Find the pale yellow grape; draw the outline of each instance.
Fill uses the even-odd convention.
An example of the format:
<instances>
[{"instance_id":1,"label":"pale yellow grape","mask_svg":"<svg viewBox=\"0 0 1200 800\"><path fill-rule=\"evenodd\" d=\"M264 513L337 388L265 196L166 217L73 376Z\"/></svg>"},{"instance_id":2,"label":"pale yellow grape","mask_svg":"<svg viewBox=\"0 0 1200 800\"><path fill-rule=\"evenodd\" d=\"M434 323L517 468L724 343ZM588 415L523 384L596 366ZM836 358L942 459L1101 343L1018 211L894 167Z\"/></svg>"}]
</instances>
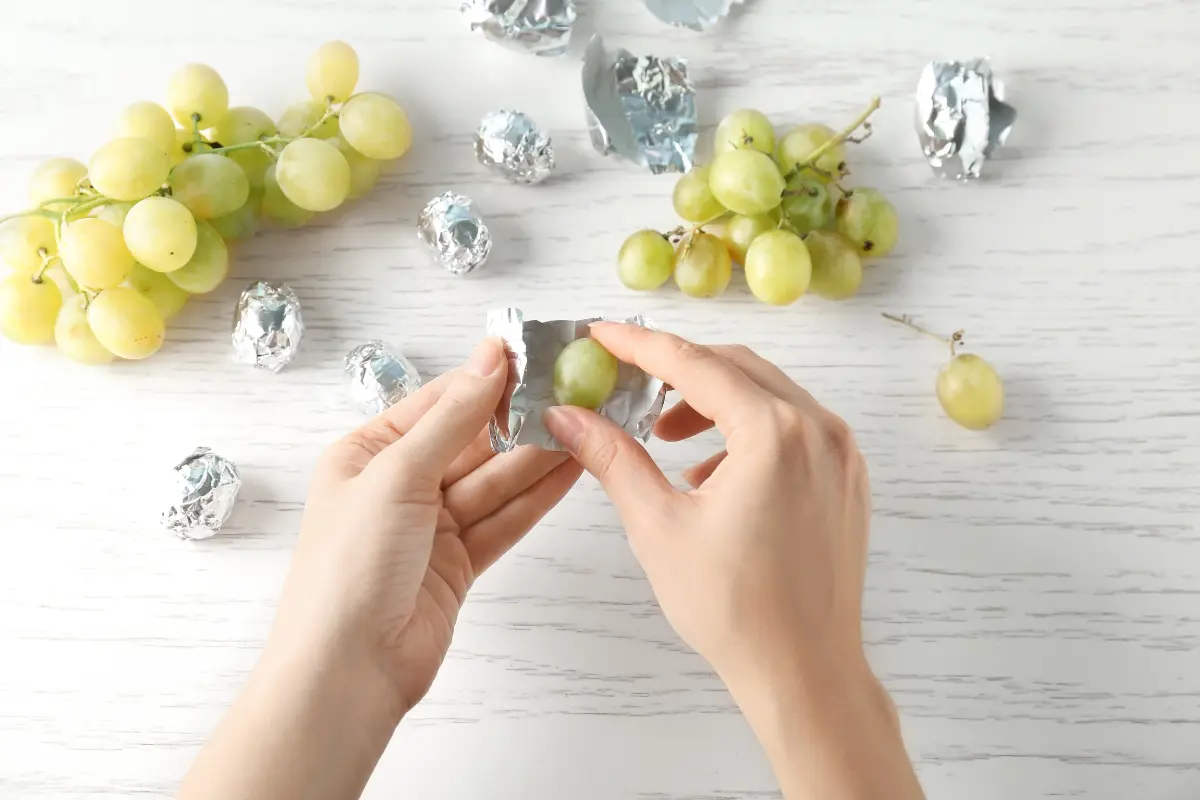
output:
<instances>
[{"instance_id":1,"label":"pale yellow grape","mask_svg":"<svg viewBox=\"0 0 1200 800\"><path fill-rule=\"evenodd\" d=\"M54 329L54 338L58 351L77 362L88 365L104 365L112 362L116 356L96 339L89 322L84 295L74 295L66 300L58 314Z\"/></svg>"},{"instance_id":2,"label":"pale yellow grape","mask_svg":"<svg viewBox=\"0 0 1200 800\"><path fill-rule=\"evenodd\" d=\"M361 154L347 143L340 135L329 140L344 156L350 169L350 182L348 199L356 199L368 193L375 185L379 177L381 166L380 162Z\"/></svg>"},{"instance_id":3,"label":"pale yellow grape","mask_svg":"<svg viewBox=\"0 0 1200 800\"><path fill-rule=\"evenodd\" d=\"M163 343L165 330L163 318L150 300L132 288L117 287L105 290L92 299L87 309L87 320L96 339L102 346L121 358L134 360L149 357L159 350Z\"/></svg>"},{"instance_id":4,"label":"pale yellow grape","mask_svg":"<svg viewBox=\"0 0 1200 800\"><path fill-rule=\"evenodd\" d=\"M87 176L87 166L76 160L71 158L51 158L38 165L30 179L28 190L31 206L39 206L50 200L64 198L73 198L76 194L77 184Z\"/></svg>"},{"instance_id":5,"label":"pale yellow grape","mask_svg":"<svg viewBox=\"0 0 1200 800\"><path fill-rule=\"evenodd\" d=\"M197 242L196 222L191 212L183 205L174 199L154 196L140 201L128 212L123 225L123 233L126 244L135 260L150 269L160 272L169 272L180 268L188 262L194 253Z\"/></svg>"},{"instance_id":6,"label":"pale yellow grape","mask_svg":"<svg viewBox=\"0 0 1200 800\"><path fill-rule=\"evenodd\" d=\"M0 259L19 275L32 276L40 269L43 263L42 250L47 255L54 255L57 251L53 221L38 214L14 218L0 225Z\"/></svg>"},{"instance_id":7,"label":"pale yellow grape","mask_svg":"<svg viewBox=\"0 0 1200 800\"><path fill-rule=\"evenodd\" d=\"M292 228L301 227L313 218L314 212L303 209L296 205L285 195L280 187L276 178L276 164L271 164L264 176L264 183L262 203L262 213L266 217L285 227Z\"/></svg>"},{"instance_id":8,"label":"pale yellow grape","mask_svg":"<svg viewBox=\"0 0 1200 800\"><path fill-rule=\"evenodd\" d=\"M669 280L674 270L675 248L663 234L657 231L646 229L637 232L628 237L622 245L618 254L618 277L627 288L639 291L651 291L657 289Z\"/></svg>"},{"instance_id":9,"label":"pale yellow grape","mask_svg":"<svg viewBox=\"0 0 1200 800\"><path fill-rule=\"evenodd\" d=\"M212 225L204 220L197 220L197 245L191 260L182 268L166 274L168 278L178 286L191 294L205 294L214 290L228 274L229 262L228 249L224 240Z\"/></svg>"},{"instance_id":10,"label":"pale yellow grape","mask_svg":"<svg viewBox=\"0 0 1200 800\"><path fill-rule=\"evenodd\" d=\"M748 286L756 298L765 303L780 306L791 305L804 294L810 283L812 271L811 259L804 242L795 234L781 229L761 234L753 241L748 250L744 267Z\"/></svg>"},{"instance_id":11,"label":"pale yellow grape","mask_svg":"<svg viewBox=\"0 0 1200 800\"><path fill-rule=\"evenodd\" d=\"M775 149L775 134L774 129L768 118L761 112L750 109L741 109L731 113L718 125L714 147L714 155L719 155L730 150L748 147L773 156Z\"/></svg>"},{"instance_id":12,"label":"pale yellow grape","mask_svg":"<svg viewBox=\"0 0 1200 800\"><path fill-rule=\"evenodd\" d=\"M224 118L211 132L213 139L223 146L230 146L246 144L273 136L277 133L276 125L267 114L259 109L247 106L230 108ZM262 186L263 176L272 159L271 154L261 147L234 150L224 154L240 165L245 173L251 186Z\"/></svg>"},{"instance_id":13,"label":"pale yellow grape","mask_svg":"<svg viewBox=\"0 0 1200 800\"><path fill-rule=\"evenodd\" d=\"M126 107L118 117L113 134L115 138L142 138L156 143L162 151L169 154L176 143L176 129L169 113L160 105L151 101L139 101Z\"/></svg>"},{"instance_id":14,"label":"pale yellow grape","mask_svg":"<svg viewBox=\"0 0 1200 800\"><path fill-rule=\"evenodd\" d=\"M768 215L735 215L725 223L721 236L727 247L734 262L739 265L744 264L747 252L752 242L761 234L778 227L777 221Z\"/></svg>"},{"instance_id":15,"label":"pale yellow grape","mask_svg":"<svg viewBox=\"0 0 1200 800\"><path fill-rule=\"evenodd\" d=\"M340 123L342 135L352 147L367 157L379 160L390 160L402 157L412 144L412 129L407 116L401 107L392 99L379 94L367 93L353 96L341 109Z\"/></svg>"},{"instance_id":16,"label":"pale yellow grape","mask_svg":"<svg viewBox=\"0 0 1200 800\"><path fill-rule=\"evenodd\" d=\"M885 255L895 246L898 236L898 218L895 208L878 190L867 188L855 188L839 200L836 211L836 229L860 250L864 256L877 257Z\"/></svg>"},{"instance_id":17,"label":"pale yellow grape","mask_svg":"<svg viewBox=\"0 0 1200 800\"><path fill-rule=\"evenodd\" d=\"M192 130L194 115L199 115L198 125L202 129L218 125L228 108L229 97L227 87L220 75L211 67L201 64L188 64L173 74L168 83L167 104L176 121L185 129Z\"/></svg>"},{"instance_id":18,"label":"pale yellow grape","mask_svg":"<svg viewBox=\"0 0 1200 800\"><path fill-rule=\"evenodd\" d=\"M337 103L345 102L351 95L358 81L359 73L359 61L357 53L349 44L339 41L330 41L322 45L310 58L307 70L307 85L314 100L322 103L328 100Z\"/></svg>"},{"instance_id":19,"label":"pale yellow grape","mask_svg":"<svg viewBox=\"0 0 1200 800\"><path fill-rule=\"evenodd\" d=\"M985 359L973 354L959 354L939 370L936 385L937 396L942 407L949 417L963 427L973 430L984 430L996 423L1003 414L1005 403L1005 394L1002 380L994 368Z\"/></svg>"},{"instance_id":20,"label":"pale yellow grape","mask_svg":"<svg viewBox=\"0 0 1200 800\"><path fill-rule=\"evenodd\" d=\"M213 147L205 141L196 141L194 132L180 128L175 131L176 141L169 153L171 166L176 166L192 155L210 151Z\"/></svg>"},{"instance_id":21,"label":"pale yellow grape","mask_svg":"<svg viewBox=\"0 0 1200 800\"><path fill-rule=\"evenodd\" d=\"M339 119L335 116L331 116L314 129L313 126L317 124L326 113L326 105L313 101L302 101L287 108L278 120L278 134L291 138L306 135L321 139L331 138L339 133Z\"/></svg>"},{"instance_id":22,"label":"pale yellow grape","mask_svg":"<svg viewBox=\"0 0 1200 800\"><path fill-rule=\"evenodd\" d=\"M17 344L45 344L53 341L55 321L62 303L62 293L52 281L46 280L36 283L27 275L11 274L0 280L0 334Z\"/></svg>"},{"instance_id":23,"label":"pale yellow grape","mask_svg":"<svg viewBox=\"0 0 1200 800\"><path fill-rule=\"evenodd\" d=\"M275 166L278 185L289 199L300 208L316 212L329 211L342 204L348 196L350 185L350 168L345 158L334 145L320 139L302 138L289 143L281 153Z\"/></svg>"},{"instance_id":24,"label":"pale yellow grape","mask_svg":"<svg viewBox=\"0 0 1200 800\"><path fill-rule=\"evenodd\" d=\"M119 138L106 143L92 156L89 166L89 179L96 190L114 200L130 202L139 200L153 193L165 183L171 168L168 154L153 141L143 138Z\"/></svg>"},{"instance_id":25,"label":"pale yellow grape","mask_svg":"<svg viewBox=\"0 0 1200 800\"><path fill-rule=\"evenodd\" d=\"M712 194L721 205L737 214L754 215L764 214L779 206L785 186L785 181L774 161L764 153L751 149L728 150L713 161L709 175L709 184Z\"/></svg>"},{"instance_id":26,"label":"pale yellow grape","mask_svg":"<svg viewBox=\"0 0 1200 800\"><path fill-rule=\"evenodd\" d=\"M230 213L241 207L248 197L250 185L245 172L237 163L218 153L203 153L188 158L172 170L169 182L173 197L184 205L198 218L205 219Z\"/></svg>"},{"instance_id":27,"label":"pale yellow grape","mask_svg":"<svg viewBox=\"0 0 1200 800\"><path fill-rule=\"evenodd\" d=\"M134 268L124 285L134 289L151 301L165 322L169 320L183 308L190 296L188 292L179 287L164 274L151 270L140 264L135 264Z\"/></svg>"},{"instance_id":28,"label":"pale yellow grape","mask_svg":"<svg viewBox=\"0 0 1200 800\"><path fill-rule=\"evenodd\" d=\"M731 280L732 264L728 250L720 239L708 233L699 233L692 236L690 242L680 246L676 254L674 268L674 279L681 291L687 296L701 298L714 297L724 292Z\"/></svg>"},{"instance_id":29,"label":"pale yellow grape","mask_svg":"<svg viewBox=\"0 0 1200 800\"><path fill-rule=\"evenodd\" d=\"M806 124L793 129L779 141L776 154L779 167L785 174L792 171L801 163L805 163L818 148L837 135L835 131L827 126L819 124ZM823 182L839 178L846 173L846 151L844 143L839 142L822 153L813 165L824 174L808 171Z\"/></svg>"},{"instance_id":30,"label":"pale yellow grape","mask_svg":"<svg viewBox=\"0 0 1200 800\"><path fill-rule=\"evenodd\" d=\"M673 207L677 214L686 221L696 223L706 223L726 213L726 209L717 201L709 187L710 166L696 167L679 178L673 191Z\"/></svg>"},{"instance_id":31,"label":"pale yellow grape","mask_svg":"<svg viewBox=\"0 0 1200 800\"><path fill-rule=\"evenodd\" d=\"M92 209L88 214L88 216L101 219L122 228L129 211L133 207L134 203L128 203L110 202Z\"/></svg>"},{"instance_id":32,"label":"pale yellow grape","mask_svg":"<svg viewBox=\"0 0 1200 800\"><path fill-rule=\"evenodd\" d=\"M575 339L565 346L556 359L553 369L553 391L557 404L574 406L597 410L611 397L619 378L619 362L603 345L591 338Z\"/></svg>"},{"instance_id":33,"label":"pale yellow grape","mask_svg":"<svg viewBox=\"0 0 1200 800\"><path fill-rule=\"evenodd\" d=\"M134 258L126 244L120 227L98 218L86 217L67 224L62 230L60 256L65 268L79 285L95 290L106 289L117 286L129 276L134 264Z\"/></svg>"},{"instance_id":34,"label":"pale yellow grape","mask_svg":"<svg viewBox=\"0 0 1200 800\"><path fill-rule=\"evenodd\" d=\"M811 280L809 288L814 294L830 300L842 300L850 298L858 292L863 276L863 265L855 247L837 232L824 230L814 230L805 237L804 242L811 258Z\"/></svg>"},{"instance_id":35,"label":"pale yellow grape","mask_svg":"<svg viewBox=\"0 0 1200 800\"><path fill-rule=\"evenodd\" d=\"M264 190L259 188L251 188L247 201L241 208L224 216L212 218L209 221L221 236L228 242L248 238L257 231L262 211L262 202Z\"/></svg>"}]
</instances>

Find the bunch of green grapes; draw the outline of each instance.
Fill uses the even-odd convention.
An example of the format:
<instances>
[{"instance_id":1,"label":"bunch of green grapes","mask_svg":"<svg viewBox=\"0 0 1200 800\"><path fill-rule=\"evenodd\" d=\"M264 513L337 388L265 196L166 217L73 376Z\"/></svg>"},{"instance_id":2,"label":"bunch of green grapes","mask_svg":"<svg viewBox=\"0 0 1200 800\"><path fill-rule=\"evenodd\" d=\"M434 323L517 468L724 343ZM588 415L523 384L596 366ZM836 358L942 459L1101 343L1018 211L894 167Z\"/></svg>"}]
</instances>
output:
<instances>
[{"instance_id":1,"label":"bunch of green grapes","mask_svg":"<svg viewBox=\"0 0 1200 800\"><path fill-rule=\"evenodd\" d=\"M840 182L850 173L846 166L847 144L861 142L860 127L869 133L868 117L879 107L878 97L854 123L839 133L822 124L804 124L779 137L765 114L748 108L730 113L718 126L713 161L680 177L672 196L675 212L689 225L665 234L651 230L638 231L625 241L618 255L618 277L628 288L647 291L659 288L672 278L683 293L693 297L714 297L726 291L735 265L743 266L748 286L757 299L772 305L791 305L809 290L828 299L841 300L856 295L862 279L862 259L886 255L897 242L898 220L894 207L874 188L848 189ZM720 223L719 233L708 233L707 226Z\"/></svg>"},{"instance_id":2,"label":"bunch of green grapes","mask_svg":"<svg viewBox=\"0 0 1200 800\"><path fill-rule=\"evenodd\" d=\"M360 63L354 48L337 41L323 44L308 61L307 84L312 98L287 108L277 121L253 106L230 107L227 86L216 70L202 64L188 64L169 78L166 107L146 100L129 106L119 115L112 139L95 152L87 165L70 158L54 158L38 166L29 182L30 209L0 219L0 260L9 270L0 280L0 335L21 344L55 344L63 354L86 365L149 357L162 346L166 321L181 310L191 295L212 292L229 273L229 242L252 236L264 220L294 228L371 190L382 164L406 154L413 135L406 113L392 99L376 93L355 93Z\"/></svg>"}]
</instances>

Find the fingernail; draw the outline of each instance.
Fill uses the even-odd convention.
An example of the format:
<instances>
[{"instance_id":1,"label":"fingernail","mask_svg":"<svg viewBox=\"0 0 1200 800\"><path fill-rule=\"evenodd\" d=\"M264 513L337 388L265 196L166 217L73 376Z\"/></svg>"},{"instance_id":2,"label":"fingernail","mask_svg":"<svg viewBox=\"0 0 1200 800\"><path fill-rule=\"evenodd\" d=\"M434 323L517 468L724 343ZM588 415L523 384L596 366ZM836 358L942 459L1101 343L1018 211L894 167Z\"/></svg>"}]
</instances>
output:
<instances>
[{"instance_id":1,"label":"fingernail","mask_svg":"<svg viewBox=\"0 0 1200 800\"><path fill-rule=\"evenodd\" d=\"M582 422L575 411L564 407L556 406L548 409L544 412L543 419L545 426L558 441L572 453L577 453L584 431Z\"/></svg>"},{"instance_id":2,"label":"fingernail","mask_svg":"<svg viewBox=\"0 0 1200 800\"><path fill-rule=\"evenodd\" d=\"M493 374L500 366L504 358L504 348L498 339L488 338L483 340L477 345L465 366L465 370L469 373L481 377L487 377Z\"/></svg>"}]
</instances>

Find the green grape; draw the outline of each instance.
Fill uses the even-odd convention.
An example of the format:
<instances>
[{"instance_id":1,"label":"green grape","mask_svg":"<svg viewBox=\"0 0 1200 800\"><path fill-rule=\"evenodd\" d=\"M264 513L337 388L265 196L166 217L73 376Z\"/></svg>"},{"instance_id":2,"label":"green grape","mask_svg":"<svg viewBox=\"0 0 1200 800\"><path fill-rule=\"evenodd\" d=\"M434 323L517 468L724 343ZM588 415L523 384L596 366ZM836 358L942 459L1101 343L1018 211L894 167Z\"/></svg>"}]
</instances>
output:
<instances>
[{"instance_id":1,"label":"green grape","mask_svg":"<svg viewBox=\"0 0 1200 800\"><path fill-rule=\"evenodd\" d=\"M53 222L48 218L38 215L15 217L0 225L0 259L17 273L27 276L33 276L43 265L43 251L48 255L54 255L58 250Z\"/></svg>"},{"instance_id":2,"label":"green grape","mask_svg":"<svg viewBox=\"0 0 1200 800\"><path fill-rule=\"evenodd\" d=\"M720 239L708 233L696 233L676 251L674 267L674 279L681 291L687 296L701 298L715 297L723 293L731 280L732 262L728 250Z\"/></svg>"},{"instance_id":3,"label":"green grape","mask_svg":"<svg viewBox=\"0 0 1200 800\"><path fill-rule=\"evenodd\" d=\"M791 172L799 165L808 161L812 154L829 140L837 136L836 132L827 126L819 124L806 124L794 128L779 141L776 155L779 167L785 174ZM811 171L810 175L824 182L840 178L846 173L846 151L844 143L840 142L823 152L813 165L821 172Z\"/></svg>"},{"instance_id":4,"label":"green grape","mask_svg":"<svg viewBox=\"0 0 1200 800\"><path fill-rule=\"evenodd\" d=\"M195 140L195 134L191 131L180 128L175 131L176 138L175 143L169 152L169 159L172 167L176 166L192 155L212 151L212 146L208 142Z\"/></svg>"},{"instance_id":5,"label":"green grape","mask_svg":"<svg viewBox=\"0 0 1200 800\"><path fill-rule=\"evenodd\" d=\"M265 112L253 107L243 106L230 108L219 124L212 131L213 138L223 146L232 146L248 144L276 134L277 130L275 124ZM271 164L272 156L263 147L236 149L224 154L240 166L246 175L251 187L261 187L266 169Z\"/></svg>"},{"instance_id":6,"label":"green grape","mask_svg":"<svg viewBox=\"0 0 1200 800\"><path fill-rule=\"evenodd\" d=\"M276 163L269 166L264 176L264 186L262 202L262 214L266 217L285 227L292 228L300 227L308 223L314 217L314 212L303 209L296 205L285 195L280 187L276 178Z\"/></svg>"},{"instance_id":7,"label":"green grape","mask_svg":"<svg viewBox=\"0 0 1200 800\"><path fill-rule=\"evenodd\" d=\"M155 192L165 183L171 170L169 156L154 142L144 138L119 138L111 141L101 147L90 159L88 175L93 187L102 194L114 200L129 202L139 200Z\"/></svg>"},{"instance_id":8,"label":"green grape","mask_svg":"<svg viewBox=\"0 0 1200 800\"><path fill-rule=\"evenodd\" d=\"M328 101L338 103L344 102L351 96L358 81L359 73L359 60L356 52L350 45L340 41L330 41L322 45L310 58L307 70L307 85L311 95L315 101L323 102Z\"/></svg>"},{"instance_id":9,"label":"green grape","mask_svg":"<svg viewBox=\"0 0 1200 800\"><path fill-rule=\"evenodd\" d=\"M799 174L792 177L787 184L787 193L781 205L782 212L790 227L796 232L802 234L825 227L834 220L835 204L830 193L824 184L811 175Z\"/></svg>"},{"instance_id":10,"label":"green grape","mask_svg":"<svg viewBox=\"0 0 1200 800\"><path fill-rule=\"evenodd\" d=\"M775 162L764 153L751 149L737 149L725 152L717 157L710 168L709 183L712 194L721 205L737 214L754 215L764 214L779 206L785 186L785 182Z\"/></svg>"},{"instance_id":11,"label":"green grape","mask_svg":"<svg viewBox=\"0 0 1200 800\"><path fill-rule=\"evenodd\" d=\"M809 287L811 291L821 297L832 300L843 300L854 296L860 287L863 275L862 262L855 248L843 237L834 231L814 230L805 237L804 241L811 259L811 281Z\"/></svg>"},{"instance_id":12,"label":"green grape","mask_svg":"<svg viewBox=\"0 0 1200 800\"><path fill-rule=\"evenodd\" d=\"M95 290L106 289L117 286L129 276L134 264L134 258L126 244L120 227L98 218L86 217L72 222L63 228L60 245L60 256L66 270L79 285Z\"/></svg>"},{"instance_id":13,"label":"green grape","mask_svg":"<svg viewBox=\"0 0 1200 800\"><path fill-rule=\"evenodd\" d=\"M169 279L178 286L191 294L205 294L214 290L227 277L229 265L228 249L224 240L214 227L207 220L197 220L197 245L193 256L184 267L166 274Z\"/></svg>"},{"instance_id":14,"label":"green grape","mask_svg":"<svg viewBox=\"0 0 1200 800\"><path fill-rule=\"evenodd\" d=\"M89 212L88 216L103 220L119 227L123 227L125 220L134 204L130 203L111 202L94 208Z\"/></svg>"},{"instance_id":15,"label":"green grape","mask_svg":"<svg viewBox=\"0 0 1200 800\"><path fill-rule=\"evenodd\" d=\"M313 126L317 124L326 113L326 105L313 101L302 101L287 108L278 120L278 133L291 139L306 135L321 139L331 138L339 133L339 117L331 116L314 129Z\"/></svg>"},{"instance_id":16,"label":"green grape","mask_svg":"<svg viewBox=\"0 0 1200 800\"><path fill-rule=\"evenodd\" d=\"M130 209L123 223L123 233L126 245L135 260L150 269L160 272L169 272L183 267L191 258L195 250L197 241L196 222L191 212L179 202L171 198L154 196L140 201Z\"/></svg>"},{"instance_id":17,"label":"green grape","mask_svg":"<svg viewBox=\"0 0 1200 800\"><path fill-rule=\"evenodd\" d=\"M57 349L66 356L77 362L88 365L102 365L110 363L114 360L114 354L102 345L96 338L88 321L87 305L83 295L75 295L65 301L55 323L53 334Z\"/></svg>"},{"instance_id":18,"label":"green grape","mask_svg":"<svg viewBox=\"0 0 1200 800\"><path fill-rule=\"evenodd\" d=\"M137 291L151 301L165 322L182 310L190 295L185 290L179 287L164 274L150 269L140 264L135 264L134 268L124 285Z\"/></svg>"},{"instance_id":19,"label":"green grape","mask_svg":"<svg viewBox=\"0 0 1200 800\"><path fill-rule=\"evenodd\" d=\"M852 189L837 203L836 226L838 231L857 247L861 254L873 257L883 256L893 249L898 237L898 218L895 208L881 193L874 189Z\"/></svg>"},{"instance_id":20,"label":"green grape","mask_svg":"<svg viewBox=\"0 0 1200 800\"><path fill-rule=\"evenodd\" d=\"M78 183L87 176L87 166L78 161L70 158L51 158L39 164L31 177L28 189L31 206L39 206L49 200L75 197Z\"/></svg>"},{"instance_id":21,"label":"green grape","mask_svg":"<svg viewBox=\"0 0 1200 800\"><path fill-rule=\"evenodd\" d=\"M367 157L379 160L391 160L403 156L411 146L412 130L407 115L395 101L382 95L369 93L352 96L340 110L341 134L352 147Z\"/></svg>"},{"instance_id":22,"label":"green grape","mask_svg":"<svg viewBox=\"0 0 1200 800\"><path fill-rule=\"evenodd\" d=\"M329 140L342 154L350 167L350 182L348 199L356 199L363 196L373 188L379 177L381 166L381 162L363 155L352 147L339 135Z\"/></svg>"},{"instance_id":23,"label":"green grape","mask_svg":"<svg viewBox=\"0 0 1200 800\"><path fill-rule=\"evenodd\" d=\"M641 291L651 291L659 288L671 277L674 267L675 249L668 239L659 232L647 229L636 232L627 238L620 248L618 255L618 275L622 283L630 289Z\"/></svg>"},{"instance_id":24,"label":"green grape","mask_svg":"<svg viewBox=\"0 0 1200 800\"><path fill-rule=\"evenodd\" d=\"M803 240L791 231L776 230L766 232L757 237L749 247L744 267L748 286L756 298L765 303L780 306L790 305L800 298L808 288L812 273L811 258Z\"/></svg>"},{"instance_id":25,"label":"green grape","mask_svg":"<svg viewBox=\"0 0 1200 800\"><path fill-rule=\"evenodd\" d=\"M28 276L11 274L0 280L0 334L17 344L45 344L53 341L55 324L62 302L62 294L53 281L45 280L36 283Z\"/></svg>"},{"instance_id":26,"label":"green grape","mask_svg":"<svg viewBox=\"0 0 1200 800\"><path fill-rule=\"evenodd\" d=\"M768 118L761 112L749 109L740 109L726 116L718 126L714 148L714 155L718 156L730 150L749 147L769 155L775 153L775 134L774 129Z\"/></svg>"},{"instance_id":27,"label":"green grape","mask_svg":"<svg viewBox=\"0 0 1200 800\"><path fill-rule=\"evenodd\" d=\"M716 200L709 187L710 166L696 167L679 178L674 189L673 198L673 205L676 212L682 219L694 223L707 223L726 213L726 209Z\"/></svg>"},{"instance_id":28,"label":"green grape","mask_svg":"<svg viewBox=\"0 0 1200 800\"><path fill-rule=\"evenodd\" d=\"M348 196L350 185L350 170L347 161L333 144L323 140L312 138L303 138L292 141L284 148L275 165L275 178L281 190L297 207L316 212L329 211L342 204Z\"/></svg>"},{"instance_id":29,"label":"green grape","mask_svg":"<svg viewBox=\"0 0 1200 800\"><path fill-rule=\"evenodd\" d=\"M748 250L752 242L761 234L777 228L779 223L768 215L734 215L724 226L721 237L727 248L734 263L740 265L744 264Z\"/></svg>"},{"instance_id":30,"label":"green grape","mask_svg":"<svg viewBox=\"0 0 1200 800\"><path fill-rule=\"evenodd\" d=\"M193 128L193 120L197 115L200 129L216 126L228 109L228 90L221 76L211 67L201 64L188 64L173 74L169 80L167 93L168 105L174 118L180 125L189 130Z\"/></svg>"},{"instance_id":31,"label":"green grape","mask_svg":"<svg viewBox=\"0 0 1200 800\"><path fill-rule=\"evenodd\" d=\"M121 358L134 360L146 358L158 351L162 345L165 333L164 321L153 303L139 292L127 287L118 287L104 290L91 300L87 310L87 320L96 339L103 347Z\"/></svg>"},{"instance_id":32,"label":"green grape","mask_svg":"<svg viewBox=\"0 0 1200 800\"><path fill-rule=\"evenodd\" d=\"M139 101L126 107L118 117L114 132L114 138L142 138L153 142L165 153L170 153L176 143L176 129L169 113L159 104L149 101Z\"/></svg>"},{"instance_id":33,"label":"green grape","mask_svg":"<svg viewBox=\"0 0 1200 800\"><path fill-rule=\"evenodd\" d=\"M554 396L557 404L582 407L594 410L599 409L611 396L616 386L619 373L619 364L616 358L598 342L589 338L572 340L559 354L553 367L553 380Z\"/></svg>"},{"instance_id":34,"label":"green grape","mask_svg":"<svg viewBox=\"0 0 1200 800\"><path fill-rule=\"evenodd\" d=\"M983 430L992 426L1004 414L1005 396L1002 380L994 368L982 358L973 354L959 354L941 368L937 377L936 388L938 399L946 414L960 426L973 430Z\"/></svg>"},{"instance_id":35,"label":"green grape","mask_svg":"<svg viewBox=\"0 0 1200 800\"><path fill-rule=\"evenodd\" d=\"M197 218L206 219L230 213L238 209L246 202L250 186L246 174L238 164L220 153L203 153L188 158L172 170L169 181L173 197L186 206Z\"/></svg>"},{"instance_id":36,"label":"green grape","mask_svg":"<svg viewBox=\"0 0 1200 800\"><path fill-rule=\"evenodd\" d=\"M262 211L263 189L251 188L247 201L241 208L229 214L208 220L218 232L227 242L249 238L257 231Z\"/></svg>"}]
</instances>

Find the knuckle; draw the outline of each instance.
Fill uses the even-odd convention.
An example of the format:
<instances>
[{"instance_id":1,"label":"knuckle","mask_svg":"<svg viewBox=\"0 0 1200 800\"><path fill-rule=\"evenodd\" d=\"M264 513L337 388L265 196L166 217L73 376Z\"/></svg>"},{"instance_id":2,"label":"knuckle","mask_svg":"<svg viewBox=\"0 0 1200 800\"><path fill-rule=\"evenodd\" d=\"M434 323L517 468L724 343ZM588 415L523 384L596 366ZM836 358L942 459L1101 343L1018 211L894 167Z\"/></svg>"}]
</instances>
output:
<instances>
[{"instance_id":1,"label":"knuckle","mask_svg":"<svg viewBox=\"0 0 1200 800\"><path fill-rule=\"evenodd\" d=\"M837 451L849 462L857 453L857 446L853 430L846 422L839 417L830 415L825 422L824 429L827 440L832 448Z\"/></svg>"},{"instance_id":2,"label":"knuckle","mask_svg":"<svg viewBox=\"0 0 1200 800\"><path fill-rule=\"evenodd\" d=\"M746 345L742 344L735 344L728 347L728 352L732 360L740 362L748 361L753 358L757 357L755 351Z\"/></svg>"},{"instance_id":3,"label":"knuckle","mask_svg":"<svg viewBox=\"0 0 1200 800\"><path fill-rule=\"evenodd\" d=\"M618 441L598 437L591 441L585 442L584 450L587 454L586 463L590 464L593 473L597 479L602 480L612 473L614 467L620 458L621 446Z\"/></svg>"},{"instance_id":4,"label":"knuckle","mask_svg":"<svg viewBox=\"0 0 1200 800\"><path fill-rule=\"evenodd\" d=\"M676 337L674 344L675 350L674 356L677 360L684 363L691 363L704 359L710 352L704 347L688 340Z\"/></svg>"}]
</instances>

